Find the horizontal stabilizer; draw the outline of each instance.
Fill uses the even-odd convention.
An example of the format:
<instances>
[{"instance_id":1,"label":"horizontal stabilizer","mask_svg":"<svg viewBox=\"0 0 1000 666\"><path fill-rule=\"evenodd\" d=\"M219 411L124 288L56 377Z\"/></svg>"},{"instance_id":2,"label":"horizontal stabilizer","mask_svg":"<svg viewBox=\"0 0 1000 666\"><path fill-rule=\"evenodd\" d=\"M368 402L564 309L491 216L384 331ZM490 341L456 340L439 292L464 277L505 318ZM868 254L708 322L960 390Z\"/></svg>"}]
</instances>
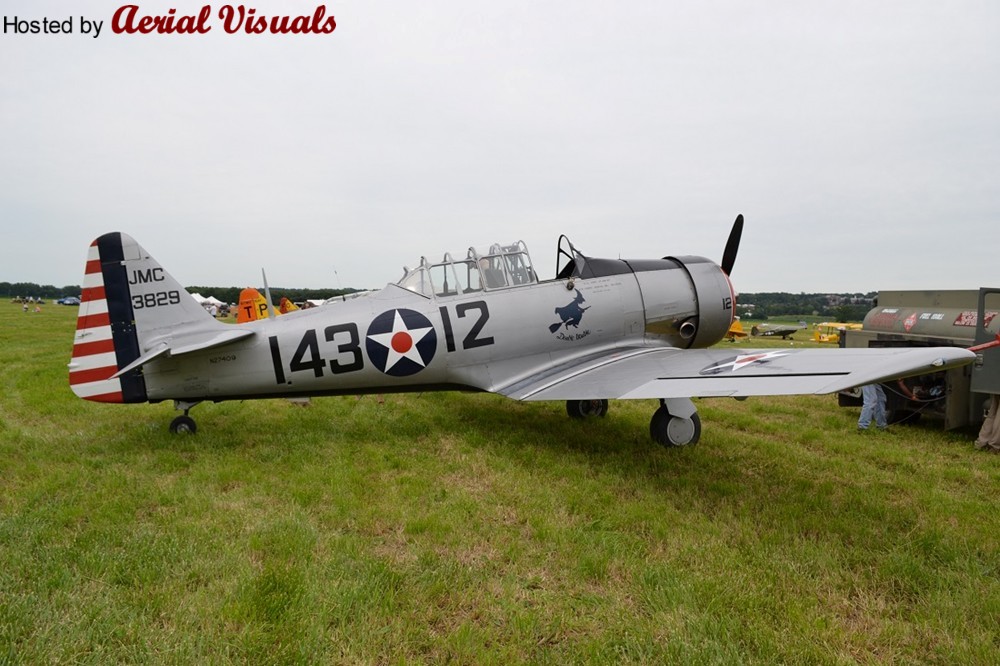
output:
<instances>
[{"instance_id":1,"label":"horizontal stabilizer","mask_svg":"<svg viewBox=\"0 0 1000 666\"><path fill-rule=\"evenodd\" d=\"M177 356L225 345L254 335L253 331L231 327L226 327L234 330L210 330L193 333L181 333L164 340L153 341L149 348L134 361L114 374L112 378L117 378L132 370L145 364L162 355Z\"/></svg>"}]
</instances>

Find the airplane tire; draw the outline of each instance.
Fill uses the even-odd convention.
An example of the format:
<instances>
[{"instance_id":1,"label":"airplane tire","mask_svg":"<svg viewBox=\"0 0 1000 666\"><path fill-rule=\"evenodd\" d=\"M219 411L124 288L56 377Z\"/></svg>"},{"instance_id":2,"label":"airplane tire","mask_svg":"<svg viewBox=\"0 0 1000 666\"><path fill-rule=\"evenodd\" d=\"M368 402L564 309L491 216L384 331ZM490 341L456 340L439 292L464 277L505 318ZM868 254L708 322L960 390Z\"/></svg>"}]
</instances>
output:
<instances>
[{"instance_id":1,"label":"airplane tire","mask_svg":"<svg viewBox=\"0 0 1000 666\"><path fill-rule=\"evenodd\" d=\"M608 400L604 399L596 399L592 400L570 400L566 402L567 413L571 418L580 419L595 417L603 417L607 414L609 406Z\"/></svg>"},{"instance_id":2,"label":"airplane tire","mask_svg":"<svg viewBox=\"0 0 1000 666\"><path fill-rule=\"evenodd\" d=\"M196 422L190 417L186 415L182 415L175 418L170 424L169 429L172 434L195 434L197 430Z\"/></svg>"},{"instance_id":3,"label":"airplane tire","mask_svg":"<svg viewBox=\"0 0 1000 666\"><path fill-rule=\"evenodd\" d=\"M650 435L653 440L666 447L694 445L700 439L701 424L699 415L695 412L689 417L679 417L671 415L662 405L654 414L650 423Z\"/></svg>"}]
</instances>

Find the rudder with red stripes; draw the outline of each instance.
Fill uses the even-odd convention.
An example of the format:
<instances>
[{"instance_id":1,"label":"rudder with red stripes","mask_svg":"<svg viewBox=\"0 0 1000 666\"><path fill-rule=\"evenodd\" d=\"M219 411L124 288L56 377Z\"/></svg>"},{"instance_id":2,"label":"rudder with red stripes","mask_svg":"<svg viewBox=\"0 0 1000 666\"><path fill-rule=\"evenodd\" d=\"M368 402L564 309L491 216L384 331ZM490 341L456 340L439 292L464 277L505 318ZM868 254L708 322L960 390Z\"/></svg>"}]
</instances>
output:
<instances>
[{"instance_id":1,"label":"rudder with red stripes","mask_svg":"<svg viewBox=\"0 0 1000 666\"><path fill-rule=\"evenodd\" d=\"M84 399L102 402L134 403L147 401L147 390L141 367L128 368L144 353L171 336L223 325L213 319L176 280L165 271L135 240L123 233L116 232L103 235L89 245L68 382L75 394Z\"/></svg>"},{"instance_id":2,"label":"rudder with red stripes","mask_svg":"<svg viewBox=\"0 0 1000 666\"><path fill-rule=\"evenodd\" d=\"M145 382L140 372L134 371L116 378L111 377L138 358L140 351L134 323L120 233L108 233L94 241L88 251L69 377L71 388L81 398L102 402L127 403L146 401Z\"/></svg>"}]
</instances>

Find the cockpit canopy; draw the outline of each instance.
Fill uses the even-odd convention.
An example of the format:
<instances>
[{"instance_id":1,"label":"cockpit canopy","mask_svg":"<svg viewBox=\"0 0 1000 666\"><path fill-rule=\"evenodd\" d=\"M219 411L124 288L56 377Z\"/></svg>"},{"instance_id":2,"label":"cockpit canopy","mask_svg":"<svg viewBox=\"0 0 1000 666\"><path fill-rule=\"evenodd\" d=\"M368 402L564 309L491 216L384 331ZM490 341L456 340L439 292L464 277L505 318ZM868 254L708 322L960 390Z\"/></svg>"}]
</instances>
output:
<instances>
[{"instance_id":1,"label":"cockpit canopy","mask_svg":"<svg viewBox=\"0 0 1000 666\"><path fill-rule=\"evenodd\" d=\"M496 289L502 289L534 283L538 281L530 259L526 245L522 240L510 245L493 244L486 253L480 253L474 248L469 248L465 259L455 260L446 252L441 262L432 264L423 256L419 265L413 269L405 267L403 276L396 284L401 287L428 297L444 297Z\"/></svg>"}]
</instances>

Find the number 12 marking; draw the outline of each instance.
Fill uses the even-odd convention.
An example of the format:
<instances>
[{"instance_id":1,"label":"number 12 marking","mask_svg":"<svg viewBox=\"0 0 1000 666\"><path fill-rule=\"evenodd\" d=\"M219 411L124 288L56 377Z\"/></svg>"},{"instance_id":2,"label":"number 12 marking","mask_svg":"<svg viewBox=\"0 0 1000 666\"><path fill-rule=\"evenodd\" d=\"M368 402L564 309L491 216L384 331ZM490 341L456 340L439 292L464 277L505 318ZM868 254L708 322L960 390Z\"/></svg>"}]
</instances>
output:
<instances>
[{"instance_id":1,"label":"number 12 marking","mask_svg":"<svg viewBox=\"0 0 1000 666\"><path fill-rule=\"evenodd\" d=\"M458 304L455 308L457 317L464 318L469 311L479 310L479 316L463 340L462 349L466 350L494 344L494 338L490 336L482 338L478 337L489 318L489 311L485 301L474 301L474 302ZM443 306L439 308L445 332L446 347L448 352L456 352L456 347L453 328L447 308Z\"/></svg>"}]
</instances>

